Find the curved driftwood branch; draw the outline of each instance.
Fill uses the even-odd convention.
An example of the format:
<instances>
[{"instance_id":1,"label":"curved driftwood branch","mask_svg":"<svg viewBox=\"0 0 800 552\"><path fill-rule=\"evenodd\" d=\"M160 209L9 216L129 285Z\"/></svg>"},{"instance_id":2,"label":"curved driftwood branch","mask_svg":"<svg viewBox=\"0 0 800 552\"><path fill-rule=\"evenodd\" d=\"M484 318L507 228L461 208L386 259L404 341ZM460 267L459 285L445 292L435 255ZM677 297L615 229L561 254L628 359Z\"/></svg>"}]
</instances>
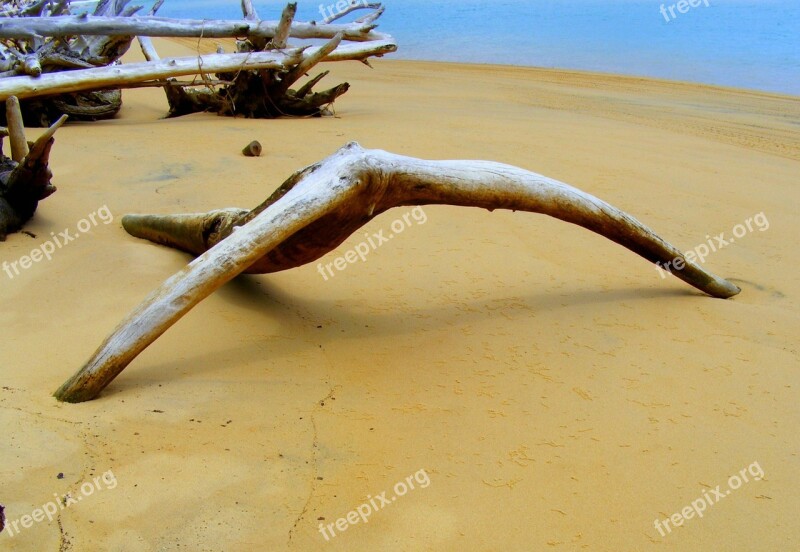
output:
<instances>
[{"instance_id":1,"label":"curved driftwood branch","mask_svg":"<svg viewBox=\"0 0 800 552\"><path fill-rule=\"evenodd\" d=\"M677 258L685 259L685 268L675 275L711 296L728 298L741 290L684 258L682 253L634 218L595 197L563 183L517 167L486 161L427 161L364 148L352 142L323 161L295 173L263 203L252 211L229 209L203 214L164 216L126 216L122 223L131 234L201 255L157 289L116 328L85 365L54 394L60 401L79 402L95 398L137 355L206 296L242 272L268 273L296 267L316 260L342 243L346 238L378 214L397 206L442 204L543 213L583 227L604 236L651 261L667 262Z\"/></svg>"}]
</instances>

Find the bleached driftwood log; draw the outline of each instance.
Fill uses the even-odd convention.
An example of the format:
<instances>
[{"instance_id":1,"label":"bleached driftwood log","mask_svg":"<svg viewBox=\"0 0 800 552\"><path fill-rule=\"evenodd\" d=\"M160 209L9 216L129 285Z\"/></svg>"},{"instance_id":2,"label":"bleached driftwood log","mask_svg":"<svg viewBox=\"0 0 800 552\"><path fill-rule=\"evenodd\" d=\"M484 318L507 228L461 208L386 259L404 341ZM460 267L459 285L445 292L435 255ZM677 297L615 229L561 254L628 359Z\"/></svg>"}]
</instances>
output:
<instances>
[{"instance_id":1,"label":"bleached driftwood log","mask_svg":"<svg viewBox=\"0 0 800 552\"><path fill-rule=\"evenodd\" d=\"M194 75L205 71L214 72L237 70L274 69L281 70L294 66L302 57L302 50L296 49L283 52L256 52L248 54L212 54L201 56L162 59L156 62L147 62L45 74L38 77L23 76L0 79L0 102L13 95L22 98L29 98L112 87L121 89L145 82L186 75Z\"/></svg>"},{"instance_id":2,"label":"bleached driftwood log","mask_svg":"<svg viewBox=\"0 0 800 552\"><path fill-rule=\"evenodd\" d=\"M81 402L95 398L135 357L205 297L242 272L268 273L292 268L312 262L332 250L368 221L395 206L441 204L542 213L583 227L604 236L655 263L684 259L686 268L673 274L711 296L725 298L738 294L739 288L684 258L683 254L634 218L599 199L566 184L517 167L486 161L427 161L364 148L352 142L328 158L294 173L264 202L253 210L229 209L189 215L127 215L122 224L130 234L200 256L168 280L128 316L106 340L87 363L54 394L60 401Z\"/></svg>"},{"instance_id":3,"label":"bleached driftwood log","mask_svg":"<svg viewBox=\"0 0 800 552\"><path fill-rule=\"evenodd\" d=\"M49 167L49 156L55 132L66 120L66 114L47 130L29 147L25 134L20 106L16 97L10 97L6 103L8 129L0 129L0 241L4 241L8 233L19 231L34 214L39 202L55 192L56 188L51 183L52 173ZM2 152L3 140L5 136L9 137L11 153L11 158L6 157Z\"/></svg>"},{"instance_id":4,"label":"bleached driftwood log","mask_svg":"<svg viewBox=\"0 0 800 552\"><path fill-rule=\"evenodd\" d=\"M137 17L58 16L58 17L17 18L0 21L0 38L26 39L34 35L53 37L62 37L78 35L89 36L118 36L185 37L262 39L273 39L280 29L280 21L241 20L177 19L144 16ZM386 39L387 35L372 31L377 25L372 20L342 24L321 24L301 22L291 22L288 28L288 37L302 39L329 39L338 34L342 34L345 40L360 42ZM365 5L359 4L352 9L364 9Z\"/></svg>"},{"instance_id":5,"label":"bleached driftwood log","mask_svg":"<svg viewBox=\"0 0 800 552\"><path fill-rule=\"evenodd\" d=\"M8 46L0 51L0 87L0 98L12 95L29 100L37 117L27 116L45 122L61 112L96 117L115 114L122 103L117 89L155 83L165 88L172 117L202 110L251 117L267 117L316 115L348 90L349 85L344 83L320 93L312 93L312 89L328 72L316 76L297 90L290 88L319 62L357 60L369 65L368 59L395 51L397 47L391 36L376 32L376 21L384 11L380 4L359 4L348 11L370 7L375 11L349 24L321 24L294 21L297 4L288 4L279 21L261 21L250 0L241 0L245 20L180 20L154 17L159 1L145 18L132 15L140 8L125 8L129 0L103 0L92 15L58 15L68 11L69 3L57 13L43 13L38 4L30 0L37 8L20 9L0 21L0 42ZM117 60L129 47L133 35L171 37L238 38L239 57L224 58L226 63L213 65L201 57L179 58L150 69L143 66L116 66ZM100 106L72 105L63 96L74 98L77 92L100 101ZM289 38L329 40L321 46L297 48L288 44ZM150 41L144 41L142 46L149 63L158 64L158 56ZM176 83L172 78L188 74L202 74L200 83ZM100 89L113 88L114 102L103 103L110 93ZM274 64L256 64L255 58L274 60ZM218 75L213 84L208 74ZM61 93L62 98L50 98Z\"/></svg>"}]
</instances>

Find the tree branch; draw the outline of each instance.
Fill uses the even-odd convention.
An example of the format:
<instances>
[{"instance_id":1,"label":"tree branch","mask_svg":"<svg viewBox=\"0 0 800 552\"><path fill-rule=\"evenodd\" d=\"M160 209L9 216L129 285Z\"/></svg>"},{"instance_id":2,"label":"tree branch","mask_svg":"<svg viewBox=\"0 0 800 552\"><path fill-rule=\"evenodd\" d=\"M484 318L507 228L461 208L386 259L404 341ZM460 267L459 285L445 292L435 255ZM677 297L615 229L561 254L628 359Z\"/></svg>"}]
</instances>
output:
<instances>
[{"instance_id":1,"label":"tree branch","mask_svg":"<svg viewBox=\"0 0 800 552\"><path fill-rule=\"evenodd\" d=\"M309 49L299 64L284 75L274 88L275 92L281 94L287 91L291 85L303 76L313 67L322 61L340 45L343 36L339 34L323 46L317 48Z\"/></svg>"},{"instance_id":2,"label":"tree branch","mask_svg":"<svg viewBox=\"0 0 800 552\"><path fill-rule=\"evenodd\" d=\"M292 24L296 13L297 5L296 2L287 4L283 11L275 36L271 41L268 47L276 49L282 49L286 47Z\"/></svg>"},{"instance_id":3,"label":"tree branch","mask_svg":"<svg viewBox=\"0 0 800 552\"><path fill-rule=\"evenodd\" d=\"M29 98L57 94L107 88L124 88L132 84L178 76L202 73L215 73L256 69L284 69L297 63L300 50L292 50L283 52L255 52L243 54L211 54L200 57L170 58L159 61L44 74L37 78L22 76L0 79L0 102L13 95L23 98Z\"/></svg>"},{"instance_id":4,"label":"tree branch","mask_svg":"<svg viewBox=\"0 0 800 552\"><path fill-rule=\"evenodd\" d=\"M3 18L0 22L0 38L29 39L33 36L138 36L171 37L237 38L273 38L277 35L280 21L206 20L174 19L147 16L139 17L87 16L66 16L31 18ZM359 42L386 39L387 35L372 31L377 26L372 23L357 23L322 25L303 22L293 22L290 28L289 37L301 39L330 39L340 33L345 40Z\"/></svg>"},{"instance_id":5,"label":"tree branch","mask_svg":"<svg viewBox=\"0 0 800 552\"><path fill-rule=\"evenodd\" d=\"M333 250L373 217L397 206L440 204L541 213L587 228L625 247L652 262L684 259L685 268L672 274L712 296L726 298L738 294L740 288L685 259L682 253L628 214L591 195L563 183L523 169L489 161L430 161L397 155L379 150L366 150L351 142L329 157L294 174L261 205L252 210L229 209L194 215L126 216L121 222L129 233L200 255L155 291L120 324L83 367L54 393L60 401L81 402L95 398L134 358L204 298L242 272L265 273L288 269L314 261Z\"/></svg>"}]
</instances>

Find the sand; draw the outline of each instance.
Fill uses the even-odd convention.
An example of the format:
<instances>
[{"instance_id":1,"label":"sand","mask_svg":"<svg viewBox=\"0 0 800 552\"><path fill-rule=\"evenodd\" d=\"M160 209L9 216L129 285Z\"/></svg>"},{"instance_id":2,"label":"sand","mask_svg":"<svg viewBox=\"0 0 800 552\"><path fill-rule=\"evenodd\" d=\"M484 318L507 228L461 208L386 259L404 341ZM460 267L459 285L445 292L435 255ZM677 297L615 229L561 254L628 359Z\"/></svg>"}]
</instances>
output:
<instances>
[{"instance_id":1,"label":"sand","mask_svg":"<svg viewBox=\"0 0 800 552\"><path fill-rule=\"evenodd\" d=\"M0 262L14 262L65 229L88 231L13 278L2 273L0 420L5 437L0 456L0 501L17 534L0 533L0 549L21 551L294 550L527 550L791 550L800 547L798 428L798 176L800 172L800 100L776 95L588 73L378 60L373 71L357 63L337 64L326 81L352 83L330 118L255 121L199 114L168 121L161 90L128 90L118 119L68 126L58 132L51 162L59 191L44 202L26 230L0 245ZM631 213L684 250L742 234L706 258L705 266L743 287L734 300L711 299L602 237L544 216L432 206L403 221L403 208L384 214L322 261L327 264L374 233L404 228L367 257L324 279L315 264L269 276L239 277L203 302L134 361L97 400L79 405L59 404L50 395L150 291L186 264L188 255L129 237L118 223L124 213L197 211L258 204L291 173L351 141L416 157L486 159L514 164L576 185ZM240 150L254 138L264 143L263 157L245 159ZM184 45L160 44L163 55L186 51Z\"/></svg>"}]
</instances>

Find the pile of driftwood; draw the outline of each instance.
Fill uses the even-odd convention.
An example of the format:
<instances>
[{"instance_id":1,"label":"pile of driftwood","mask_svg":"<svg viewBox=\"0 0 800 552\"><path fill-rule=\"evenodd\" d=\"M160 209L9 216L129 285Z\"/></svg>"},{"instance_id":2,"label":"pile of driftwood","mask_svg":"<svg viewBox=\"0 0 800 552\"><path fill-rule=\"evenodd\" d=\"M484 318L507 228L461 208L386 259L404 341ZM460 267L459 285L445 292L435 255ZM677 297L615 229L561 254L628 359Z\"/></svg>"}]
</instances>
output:
<instances>
[{"instance_id":1,"label":"pile of driftwood","mask_svg":"<svg viewBox=\"0 0 800 552\"><path fill-rule=\"evenodd\" d=\"M21 99L24 121L29 125L48 126L65 113L74 119L94 119L114 116L121 106L120 89L143 86L164 86L173 116L203 111L263 118L316 115L349 89L347 82L318 93L311 90L328 72L321 73L295 89L299 81L319 62L357 60L369 65L368 59L397 50L393 37L376 32L376 21L384 11L380 4L355 3L323 23L295 21L296 4L287 4L279 21L261 21L250 0L242 0L243 20L177 20L154 16L164 0L159 0L145 17L136 15L142 7L129 5L130 0L100 0L91 14L75 12L69 0L8 0L0 4L0 102L13 95ZM148 37L238 38L235 52L161 60ZM120 59L138 36L147 62L121 65ZM368 14L350 23L339 24L335 21L357 9L371 9ZM292 46L289 39L325 39L322 45ZM176 78L188 75L201 75L199 81L179 82Z\"/></svg>"},{"instance_id":2,"label":"pile of driftwood","mask_svg":"<svg viewBox=\"0 0 800 552\"><path fill-rule=\"evenodd\" d=\"M128 50L133 37L115 36L45 36L33 29L27 30L25 26L42 18L53 18L53 22L71 14L69 1L25 0L3 1L0 23L0 28L9 31L0 35L0 81L9 87L9 92L3 96L14 95L24 99L21 104L24 122L31 126L48 126L65 113L76 120L106 118L115 115L121 107L121 94L119 89L88 89L79 93L62 93L56 86L51 93L45 79L41 87L37 81L43 75L65 71L103 67L113 64ZM105 0L96 4L95 15L106 17L123 17L134 14L137 9L128 9L125 2ZM41 93L25 93L23 89L15 90L23 81L31 81L34 88L42 88Z\"/></svg>"}]
</instances>

